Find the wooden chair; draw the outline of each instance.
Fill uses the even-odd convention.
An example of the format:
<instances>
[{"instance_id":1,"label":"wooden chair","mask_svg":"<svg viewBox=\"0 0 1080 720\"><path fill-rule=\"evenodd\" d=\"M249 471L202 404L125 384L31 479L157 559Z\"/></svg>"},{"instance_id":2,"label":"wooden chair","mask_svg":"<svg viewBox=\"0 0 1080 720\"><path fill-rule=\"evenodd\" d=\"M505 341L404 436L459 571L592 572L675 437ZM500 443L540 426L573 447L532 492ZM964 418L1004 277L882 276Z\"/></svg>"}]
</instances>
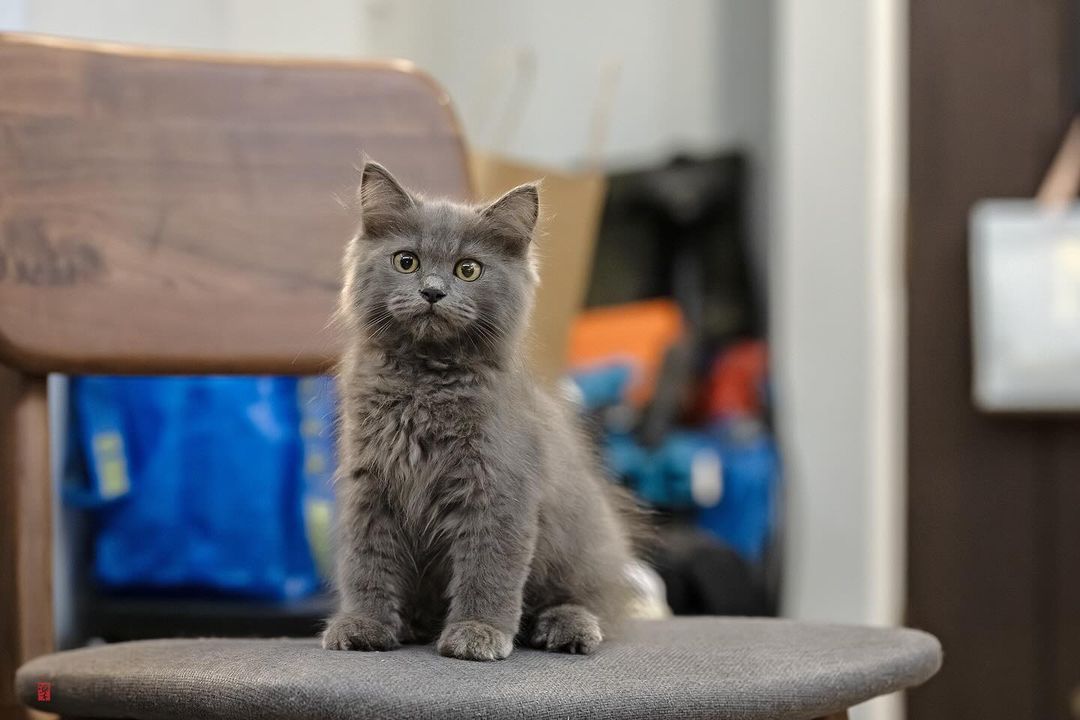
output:
<instances>
[{"instance_id":1,"label":"wooden chair","mask_svg":"<svg viewBox=\"0 0 1080 720\"><path fill-rule=\"evenodd\" d=\"M0 40L0 707L5 717L17 716L19 703L76 716L183 716L185 706L195 716L287 717L279 705L271 712L259 698L273 689L246 675L226 672L281 661L350 664L309 677L348 678L361 671L375 674L361 705L384 697L389 680L370 653L326 653L306 641L151 641L51 654L54 649L49 442L45 376L49 373L315 373L325 370L335 358L335 338L325 330L337 297L340 253L356 219L334 200L350 201L357 178L353 167L364 152L389 165L406 184L432 194L465 198L471 194L462 137L444 91L407 63L291 60L205 55L74 42L44 37L1 35ZM700 620L648 626L660 646L703 659L732 638L785 638L804 657L807 647L833 653L828 679L808 665L799 696L746 684L742 696L684 690L685 698L667 698L689 715L720 700L761 697L760 711L826 715L868 697L923 681L941 662L936 640L915 631L859 630L861 654L851 652L848 631L783 622ZM429 648L413 648L386 656L408 671L442 661L437 674L460 673L489 688L481 666L436 658ZM521 651L499 672L563 672L574 659ZM216 688L187 682L216 662L234 705L198 706ZM568 676L564 700L579 701L605 684L586 673ZM618 647L589 667L609 666L607 682L620 681L640 653L619 661ZM327 693L303 686L285 697L315 702ZM762 669L793 658L765 656L747 678L760 679ZM151 676L187 681L182 687L146 684ZM391 699L415 715L407 687ZM317 707L300 704L294 712L319 716ZM288 681L294 665L285 665L274 675ZM695 652L694 641L715 638Z\"/></svg>"}]
</instances>

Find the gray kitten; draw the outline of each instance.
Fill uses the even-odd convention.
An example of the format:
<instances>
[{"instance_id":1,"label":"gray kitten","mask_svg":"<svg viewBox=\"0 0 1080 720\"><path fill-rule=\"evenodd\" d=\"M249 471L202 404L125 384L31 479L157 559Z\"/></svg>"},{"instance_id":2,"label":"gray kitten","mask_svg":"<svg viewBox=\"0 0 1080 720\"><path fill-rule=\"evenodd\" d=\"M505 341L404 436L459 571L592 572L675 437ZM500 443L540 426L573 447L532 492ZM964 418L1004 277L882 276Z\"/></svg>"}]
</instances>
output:
<instances>
[{"instance_id":1,"label":"gray kitten","mask_svg":"<svg viewBox=\"0 0 1080 720\"><path fill-rule=\"evenodd\" d=\"M471 660L506 659L515 640L550 651L591 653L624 610L630 593L623 569L632 556L630 533L636 507L627 495L605 480L578 429L572 411L537 387L523 367L522 341L537 280L532 239L538 216L537 186L519 186L490 205L477 207L419 197L401 187L385 168L370 162L363 167L359 196L362 230L348 245L340 314L349 335L338 379L341 402L338 568L339 609L323 633L323 647L336 650L388 650L404 642L427 642L436 637L440 654Z\"/></svg>"}]
</instances>

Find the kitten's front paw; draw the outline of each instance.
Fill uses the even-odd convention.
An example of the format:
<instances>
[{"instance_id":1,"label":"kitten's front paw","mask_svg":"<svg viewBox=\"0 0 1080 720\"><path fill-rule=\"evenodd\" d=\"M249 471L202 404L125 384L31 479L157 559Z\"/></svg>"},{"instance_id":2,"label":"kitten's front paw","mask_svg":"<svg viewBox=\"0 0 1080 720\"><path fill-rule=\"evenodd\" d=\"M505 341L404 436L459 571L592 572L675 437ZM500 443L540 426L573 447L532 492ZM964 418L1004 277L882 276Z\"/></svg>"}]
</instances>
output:
<instances>
[{"instance_id":1,"label":"kitten's front paw","mask_svg":"<svg viewBox=\"0 0 1080 720\"><path fill-rule=\"evenodd\" d=\"M568 604L549 608L541 613L537 618L530 642L533 647L553 652L561 652L583 654L590 654L598 647L602 640L602 634L597 617L584 607Z\"/></svg>"},{"instance_id":2,"label":"kitten's front paw","mask_svg":"<svg viewBox=\"0 0 1080 720\"><path fill-rule=\"evenodd\" d=\"M469 660L488 661L505 659L512 652L513 640L510 635L485 623L477 621L462 621L448 625L443 631L437 645L440 655Z\"/></svg>"},{"instance_id":3,"label":"kitten's front paw","mask_svg":"<svg viewBox=\"0 0 1080 720\"><path fill-rule=\"evenodd\" d=\"M382 651L397 648L400 643L392 628L385 624L362 615L346 613L340 613L330 619L322 637L323 649L338 650Z\"/></svg>"}]
</instances>

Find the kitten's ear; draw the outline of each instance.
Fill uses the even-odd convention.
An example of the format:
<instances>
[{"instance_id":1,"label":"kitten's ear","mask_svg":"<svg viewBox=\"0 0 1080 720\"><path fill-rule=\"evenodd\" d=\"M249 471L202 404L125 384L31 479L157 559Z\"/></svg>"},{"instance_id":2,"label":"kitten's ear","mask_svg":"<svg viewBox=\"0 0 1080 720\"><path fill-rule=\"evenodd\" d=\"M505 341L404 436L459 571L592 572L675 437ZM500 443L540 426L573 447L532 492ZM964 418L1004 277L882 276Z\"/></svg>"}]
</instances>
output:
<instances>
[{"instance_id":1,"label":"kitten's ear","mask_svg":"<svg viewBox=\"0 0 1080 720\"><path fill-rule=\"evenodd\" d=\"M514 188L480 211L481 216L495 228L498 235L505 242L513 243L523 250L531 240L538 220L539 208L538 183L529 183Z\"/></svg>"},{"instance_id":2,"label":"kitten's ear","mask_svg":"<svg viewBox=\"0 0 1080 720\"><path fill-rule=\"evenodd\" d=\"M376 237L393 231L401 226L404 214L415 204L412 196L398 182L385 167L375 162L366 161L361 172L361 184L358 192L361 216L362 232L363 236Z\"/></svg>"}]
</instances>

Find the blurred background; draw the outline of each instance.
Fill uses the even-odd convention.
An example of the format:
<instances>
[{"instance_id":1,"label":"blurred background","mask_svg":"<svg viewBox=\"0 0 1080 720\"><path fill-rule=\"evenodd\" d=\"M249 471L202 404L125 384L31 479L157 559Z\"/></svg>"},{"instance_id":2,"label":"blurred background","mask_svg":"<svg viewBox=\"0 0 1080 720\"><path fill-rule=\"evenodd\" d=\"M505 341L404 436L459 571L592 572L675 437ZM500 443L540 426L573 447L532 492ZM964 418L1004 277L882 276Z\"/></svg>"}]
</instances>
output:
<instances>
[{"instance_id":1,"label":"blurred background","mask_svg":"<svg viewBox=\"0 0 1080 720\"><path fill-rule=\"evenodd\" d=\"M927 687L857 709L857 718L1080 718L1080 529L1080 428L1075 373L1080 290L1069 144L1062 141L1078 100L1077 18L1073 0L827 0L615 0L526 2L487 0L0 0L0 30L213 52L324 58L404 58L430 74L446 89L466 140L474 189L489 196L520 180L543 176L547 217L544 279L532 349L537 370L577 401L613 475L659 513L663 543L641 578L648 613L779 615L820 621L913 625L938 634L946 650L946 668ZM312 635L330 606L324 585L332 524L333 390L326 378L142 378L50 377L58 509L54 593L59 644L203 634ZM1058 153L1061 191L1035 196Z\"/></svg>"}]
</instances>

